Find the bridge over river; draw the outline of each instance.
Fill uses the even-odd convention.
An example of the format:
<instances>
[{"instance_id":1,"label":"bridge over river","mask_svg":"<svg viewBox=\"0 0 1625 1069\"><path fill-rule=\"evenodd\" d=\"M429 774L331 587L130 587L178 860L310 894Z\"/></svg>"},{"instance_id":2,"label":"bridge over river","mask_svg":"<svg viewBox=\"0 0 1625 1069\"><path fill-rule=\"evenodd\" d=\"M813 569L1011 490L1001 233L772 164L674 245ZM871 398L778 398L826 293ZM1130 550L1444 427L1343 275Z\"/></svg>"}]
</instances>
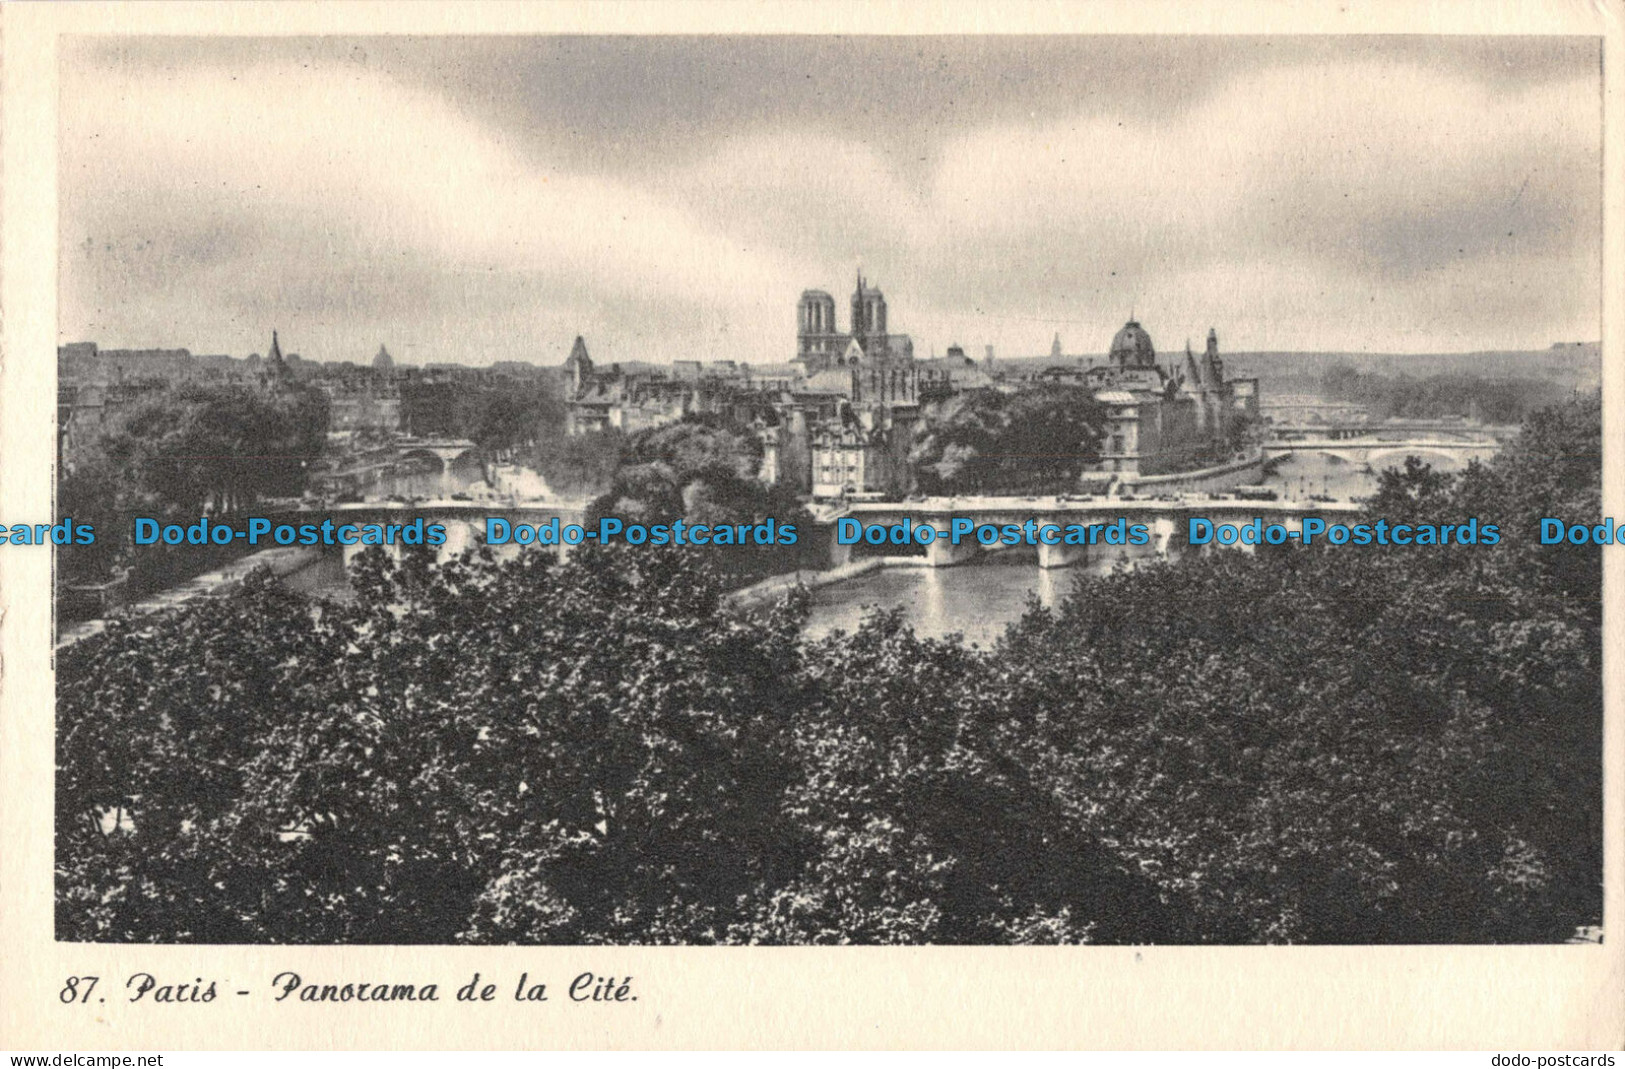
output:
<instances>
[{"instance_id":1,"label":"bridge over river","mask_svg":"<svg viewBox=\"0 0 1625 1069\"><path fill-rule=\"evenodd\" d=\"M1147 546L1036 546L1038 567L1047 570L1090 561L1162 556L1182 548L1185 524L1192 515L1238 525L1260 516L1300 531L1303 516L1349 514L1359 510L1357 502L1307 499L1308 488L1300 485L1290 501L1249 500L1199 493L1151 498L1057 496L933 498L906 502L852 502L840 511L821 512L810 536L829 547L828 568L848 566L854 556L885 557L887 564L938 568L971 560L988 552L972 539L934 541L931 546L841 546L833 537L836 522L845 516L885 527L907 518L945 531L955 516L997 526L1034 519L1059 525L1112 523L1120 516L1132 523L1145 523L1153 536ZM511 486L507 496L451 497L457 485L478 482L475 450L466 440L422 440L403 443L388 464L433 457L438 467L425 480L439 485L442 494L431 499L391 498L338 504L267 509L259 514L277 524L405 524L417 519L445 525L448 538L439 555L455 554L482 542L487 517L501 517L514 524L581 523L587 502ZM1447 470L1457 470L1470 459L1490 457L1517 428L1430 422L1413 424L1318 423L1274 425L1263 450L1274 461L1321 456L1334 462L1382 467L1414 454ZM255 566L268 566L294 583L315 590L342 586L344 570L364 545L271 547L129 606L140 614L228 590ZM100 620L67 625L58 640L66 645L101 628Z\"/></svg>"},{"instance_id":2,"label":"bridge over river","mask_svg":"<svg viewBox=\"0 0 1625 1069\"><path fill-rule=\"evenodd\" d=\"M980 497L930 498L909 502L854 502L841 511L825 513L815 520L814 538L829 544L829 568L850 564L855 546L838 544L833 534L840 518L854 518L866 525L892 525L906 518L947 531L952 518L964 517L979 525L1021 524L1030 519L1059 525L1112 523L1119 517L1149 527L1152 541L1145 547L1094 546L1095 553L1164 555L1182 536L1190 516L1207 517L1218 523L1247 523L1257 516L1299 531L1303 515L1337 515L1357 512L1360 506L1352 502L1243 501L1234 497L1192 496L1172 499L1077 498L1063 495L1043 497ZM457 553L482 543L488 516L538 527L557 518L561 524L582 523L585 501L559 499L513 503L445 501L352 503L318 510L300 510L273 517L274 522L299 523L404 523L421 516L426 523L443 523L448 534L441 556ZM986 551L972 537L957 546L942 538L925 547L863 546L859 551L879 550L883 555L920 554L907 562L929 567L942 567L965 562ZM1038 565L1043 568L1063 567L1086 560L1091 546L1038 546ZM342 546L346 566L366 546Z\"/></svg>"},{"instance_id":3,"label":"bridge over river","mask_svg":"<svg viewBox=\"0 0 1625 1069\"><path fill-rule=\"evenodd\" d=\"M900 524L906 517L915 525L929 524L941 533L949 530L953 518L965 518L977 525L1020 525L1031 519L1064 527L1070 524L1109 524L1120 518L1147 526L1152 540L1143 547L1115 546L1099 542L1095 546L1039 545L1037 555L1039 568L1064 567L1088 559L1089 551L1134 554L1166 555L1171 545L1179 545L1190 517L1209 518L1217 524L1245 524L1258 517L1300 532L1303 516L1324 516L1328 521L1360 511L1360 504L1347 501L1298 501L1242 500L1232 496L1188 496L1166 499L1094 497L1080 498L1062 495L1042 497L980 497L928 498L911 502L856 502L828 519L832 527L843 518L854 518L866 526ZM957 545L940 537L923 547L911 546L915 561L923 567L944 567L968 561L992 547L984 547L968 536ZM836 544L832 538L832 566L848 564L858 546ZM863 551L899 552L901 547L863 545Z\"/></svg>"},{"instance_id":4,"label":"bridge over river","mask_svg":"<svg viewBox=\"0 0 1625 1069\"><path fill-rule=\"evenodd\" d=\"M1089 553L1161 555L1182 541L1187 519L1193 515L1213 519L1215 523L1247 523L1257 516L1299 531L1303 515L1341 515L1359 511L1356 502L1240 500L1234 497L1190 496L1173 499L1060 497L978 497L932 498L903 502L853 502L841 510L823 512L815 518L812 539L829 547L828 567L839 568L851 563L853 555L888 556L891 563L941 567L962 563L986 552L972 537L962 538L958 546L942 538L925 547L839 545L834 536L838 520L851 517L866 525L893 525L908 517L914 525L928 524L945 533L953 518L963 517L978 525L1022 524L1030 518L1064 527L1069 524L1109 524L1120 518L1149 527L1152 541L1146 546L1037 546L1038 565L1043 568L1063 567L1089 559ZM390 501L353 503L268 514L273 523L404 524L418 518L445 526L448 539L438 552L444 558L483 543L487 517L499 517L513 524L540 526L556 519L562 524L582 523L587 502L570 498L515 502L439 500L420 502ZM366 545L323 547L323 555L340 555L346 567ZM401 546L385 547L386 551L398 556Z\"/></svg>"},{"instance_id":5,"label":"bridge over river","mask_svg":"<svg viewBox=\"0 0 1625 1069\"><path fill-rule=\"evenodd\" d=\"M1466 441L1441 438L1398 441L1337 439L1327 438L1268 442L1264 447L1266 458L1299 453L1312 453L1334 458L1347 463L1368 465L1374 469L1400 465L1411 455L1442 470L1453 471L1466 467L1470 460L1487 460L1500 450L1500 443L1495 441Z\"/></svg>"},{"instance_id":6,"label":"bridge over river","mask_svg":"<svg viewBox=\"0 0 1625 1069\"><path fill-rule=\"evenodd\" d=\"M1274 424L1263 447L1266 457L1308 453L1328 456L1347 463L1368 465L1375 469L1402 464L1411 455L1445 470L1459 470L1472 460L1486 460L1499 450L1504 442L1518 433L1518 427L1482 424L1464 424L1441 421L1394 422L1390 423Z\"/></svg>"},{"instance_id":7,"label":"bridge over river","mask_svg":"<svg viewBox=\"0 0 1625 1069\"><path fill-rule=\"evenodd\" d=\"M444 524L448 541L436 553L441 559L473 547L483 539L486 517L499 517L516 524L541 525L557 518L561 524L581 523L588 502L574 499L550 498L537 500L433 500L423 501L389 500L261 510L256 514L276 525L320 525L329 519L335 525L407 525L420 518L426 524ZM342 586L345 571L366 545L276 545L271 536L261 536L260 548L235 561L124 606L124 610L137 616L178 607L199 598L216 597L235 588L253 571L265 567L296 590L329 590ZM105 620L93 619L64 624L58 635L57 648L65 648L104 629ZM379 547L398 558L404 547L400 543ZM248 516L222 520L245 530Z\"/></svg>"},{"instance_id":8,"label":"bridge over river","mask_svg":"<svg viewBox=\"0 0 1625 1069\"><path fill-rule=\"evenodd\" d=\"M445 527L447 540L438 553L443 557L459 553L483 542L487 518L501 518L512 524L539 526L557 519L562 525L582 523L588 502L578 499L550 498L531 500L477 500L441 499L422 501L392 500L355 502L287 510L264 515L274 524L321 524L325 519L337 524L364 524L403 525L421 518L426 525L437 522ZM334 552L342 548L345 565L368 546L357 544L331 548ZM400 545L381 547L393 555L400 555Z\"/></svg>"}]
</instances>

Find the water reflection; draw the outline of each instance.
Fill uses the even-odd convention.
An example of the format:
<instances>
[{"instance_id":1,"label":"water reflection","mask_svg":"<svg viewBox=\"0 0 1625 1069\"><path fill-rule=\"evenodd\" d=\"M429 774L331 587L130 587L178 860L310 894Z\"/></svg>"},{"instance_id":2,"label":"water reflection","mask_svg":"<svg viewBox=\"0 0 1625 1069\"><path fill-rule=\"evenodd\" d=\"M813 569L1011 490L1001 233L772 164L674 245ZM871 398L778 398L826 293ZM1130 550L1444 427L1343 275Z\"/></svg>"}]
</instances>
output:
<instances>
[{"instance_id":1,"label":"water reflection","mask_svg":"<svg viewBox=\"0 0 1625 1069\"><path fill-rule=\"evenodd\" d=\"M811 612L804 633L810 638L821 638L837 630L853 631L873 609L901 608L905 621L922 637L941 638L960 633L966 642L986 648L996 642L1008 625L1023 616L1032 597L1043 607L1054 608L1069 594L1080 576L1109 573L1127 558L1115 551L1096 560L1061 569L1039 569L1034 559L1011 555L949 568L894 568L871 573L858 579L813 591Z\"/></svg>"},{"instance_id":2,"label":"water reflection","mask_svg":"<svg viewBox=\"0 0 1625 1069\"><path fill-rule=\"evenodd\" d=\"M837 630L852 631L872 609L902 608L905 620L922 636L940 638L959 632L967 642L986 647L997 641L1009 624L1022 616L1032 595L1045 607L1054 608L1067 596L1080 575L1108 573L1123 561L1154 559L1154 553L1112 550L1098 553L1085 563L1064 569L1040 569L1030 554L998 557L947 569L889 569L815 591L806 634L816 639ZM1282 498L1306 499L1315 494L1346 500L1374 493L1378 476L1364 465L1326 454L1304 453L1287 455L1264 483L1277 489Z\"/></svg>"},{"instance_id":3,"label":"water reflection","mask_svg":"<svg viewBox=\"0 0 1625 1069\"><path fill-rule=\"evenodd\" d=\"M1306 500L1314 496L1327 496L1340 500L1347 500L1370 495L1376 490L1378 476L1369 466L1326 453L1312 452L1295 452L1279 457L1276 468L1263 482L1276 489L1282 498L1289 500Z\"/></svg>"},{"instance_id":4,"label":"water reflection","mask_svg":"<svg viewBox=\"0 0 1625 1069\"><path fill-rule=\"evenodd\" d=\"M806 634L817 639L837 630L852 631L872 609L899 608L917 634L937 639L958 633L968 642L987 648L1026 611L1030 597L1046 608L1055 608L1071 591L1079 576L1108 573L1125 560L1156 559L1150 549L1098 548L1087 562L1063 569L1039 569L1032 549L1008 551L965 565L945 569L891 568L815 591ZM1285 456L1266 481L1286 499L1325 495L1346 500L1374 493L1378 476L1364 466L1329 454L1304 453ZM318 566L289 578L290 585L315 595L344 598L351 595L339 560L325 557ZM496 492L545 492L545 484L524 482L524 474L498 469ZM413 473L389 489L399 492L432 490L422 474Z\"/></svg>"}]
</instances>

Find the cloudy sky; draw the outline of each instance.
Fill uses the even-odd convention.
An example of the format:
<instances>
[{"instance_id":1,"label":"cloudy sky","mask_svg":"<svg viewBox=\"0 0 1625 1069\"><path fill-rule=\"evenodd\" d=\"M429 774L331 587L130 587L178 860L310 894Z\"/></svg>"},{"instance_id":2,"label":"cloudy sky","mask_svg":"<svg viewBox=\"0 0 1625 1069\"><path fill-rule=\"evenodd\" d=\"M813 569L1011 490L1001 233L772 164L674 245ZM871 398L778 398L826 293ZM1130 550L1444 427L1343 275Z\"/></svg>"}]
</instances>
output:
<instances>
[{"instance_id":1,"label":"cloudy sky","mask_svg":"<svg viewBox=\"0 0 1625 1069\"><path fill-rule=\"evenodd\" d=\"M1058 332L1069 352L1100 352L1131 309L1166 351L1216 326L1226 350L1473 351L1600 336L1600 46L1581 38L814 37L78 39L63 45L61 90L61 338L118 347L177 347L242 355L264 349L272 327L307 358L366 360L382 341L404 362L561 361L579 333L597 358L785 360L794 353L795 301L805 287L834 293L843 327L856 269L887 292L892 329L912 334L920 356L957 344L1016 356L1045 352Z\"/></svg>"}]
</instances>

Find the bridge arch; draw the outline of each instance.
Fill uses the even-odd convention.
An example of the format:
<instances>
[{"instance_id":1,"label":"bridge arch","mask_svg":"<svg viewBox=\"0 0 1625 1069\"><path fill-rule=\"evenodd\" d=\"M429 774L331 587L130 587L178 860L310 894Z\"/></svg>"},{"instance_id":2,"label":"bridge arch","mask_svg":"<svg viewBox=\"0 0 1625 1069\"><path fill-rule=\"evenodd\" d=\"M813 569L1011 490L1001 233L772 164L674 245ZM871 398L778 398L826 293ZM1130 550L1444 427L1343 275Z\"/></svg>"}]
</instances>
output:
<instances>
[{"instance_id":1,"label":"bridge arch","mask_svg":"<svg viewBox=\"0 0 1625 1069\"><path fill-rule=\"evenodd\" d=\"M432 458L444 463L453 462L475 452L478 448L471 442L459 442L446 445L434 444L415 444L402 447L398 453L399 459L422 458Z\"/></svg>"},{"instance_id":2,"label":"bridge arch","mask_svg":"<svg viewBox=\"0 0 1625 1069\"><path fill-rule=\"evenodd\" d=\"M1469 462L1480 454L1480 450L1447 450L1434 447L1399 447L1387 449L1372 449L1368 455L1368 462L1374 470L1379 471L1389 467L1402 467L1407 457L1414 456L1440 472L1456 472L1465 470Z\"/></svg>"},{"instance_id":3,"label":"bridge arch","mask_svg":"<svg viewBox=\"0 0 1625 1069\"><path fill-rule=\"evenodd\" d=\"M1323 457L1343 463L1357 466L1365 462L1356 451L1325 448L1320 448L1312 451L1310 455L1318 457Z\"/></svg>"},{"instance_id":4,"label":"bridge arch","mask_svg":"<svg viewBox=\"0 0 1625 1069\"><path fill-rule=\"evenodd\" d=\"M460 440L403 443L397 454L397 460L403 462L421 460L433 461L438 475L440 496L449 497L460 483L463 488L484 478L484 467L481 454L473 442Z\"/></svg>"}]
</instances>

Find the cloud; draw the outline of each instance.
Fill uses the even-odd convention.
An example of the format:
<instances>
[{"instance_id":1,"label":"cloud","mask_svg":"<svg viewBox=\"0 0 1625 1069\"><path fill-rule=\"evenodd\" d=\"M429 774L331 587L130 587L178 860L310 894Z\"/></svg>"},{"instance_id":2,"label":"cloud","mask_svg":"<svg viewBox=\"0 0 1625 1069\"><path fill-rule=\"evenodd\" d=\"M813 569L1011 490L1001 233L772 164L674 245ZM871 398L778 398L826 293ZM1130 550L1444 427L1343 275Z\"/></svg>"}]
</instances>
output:
<instances>
[{"instance_id":1,"label":"cloud","mask_svg":"<svg viewBox=\"0 0 1625 1069\"><path fill-rule=\"evenodd\" d=\"M1599 332L1600 93L1592 75L1508 77L1506 63L1421 63L1353 49L1307 62L1232 63L1158 110L1145 108L1146 79L1136 79L1134 107L1116 108L1109 78L1072 102L1048 89L1042 109L982 78L989 95L959 121L900 131L851 102L840 123L806 120L804 100L776 120L695 122L696 141L648 137L633 167L583 161L626 154L627 126L563 127L532 100L530 113L466 107L447 88L328 58L115 64L94 56L68 62L63 97L62 332L108 343L248 350L277 325L314 357L362 359L381 341L424 360L561 359L577 332L605 359L786 359L793 349L793 304L802 287L843 288L858 262L888 290L895 328L915 333L918 351L996 343L1002 352L1042 352L1057 329L1075 350L1100 349L1132 305L1165 347L1215 324L1231 348L1448 349L1533 346ZM953 113L925 84L898 83L895 94L939 116ZM732 92L755 92L772 118L773 80L731 73ZM695 114L745 111L736 100L727 109L696 99Z\"/></svg>"},{"instance_id":2,"label":"cloud","mask_svg":"<svg viewBox=\"0 0 1625 1069\"><path fill-rule=\"evenodd\" d=\"M1521 230L1527 243L1596 245L1599 106L1592 85L1547 86L1524 93L1494 94L1460 78L1414 70L1348 65L1242 77L1174 123L1140 127L1098 118L1025 129L985 129L968 134L946 152L932 200L945 229L975 241L1000 241L1067 228L1096 262L1122 263L1132 272L1151 272L1159 263L1226 259L1238 250L1270 249L1361 261L1369 269L1400 274L1454 251L1458 240L1488 256L1483 228Z\"/></svg>"},{"instance_id":3,"label":"cloud","mask_svg":"<svg viewBox=\"0 0 1625 1069\"><path fill-rule=\"evenodd\" d=\"M251 330L313 318L415 316L421 329L438 313L454 319L491 313L489 289L513 296L512 275L525 279L540 304L556 292L576 307L679 309L721 331L744 328L761 311L759 293L793 286L797 273L771 250L748 248L700 224L658 192L525 163L507 148L499 131L471 122L434 99L364 71L254 72L259 78L182 70L136 84L91 78L64 105L64 128L71 132L63 174L65 317L109 320L107 300L164 305L184 322L209 312L187 308L200 298L237 319L271 315ZM470 359L454 345L468 324L447 321L427 334L445 348L435 359Z\"/></svg>"}]
</instances>

